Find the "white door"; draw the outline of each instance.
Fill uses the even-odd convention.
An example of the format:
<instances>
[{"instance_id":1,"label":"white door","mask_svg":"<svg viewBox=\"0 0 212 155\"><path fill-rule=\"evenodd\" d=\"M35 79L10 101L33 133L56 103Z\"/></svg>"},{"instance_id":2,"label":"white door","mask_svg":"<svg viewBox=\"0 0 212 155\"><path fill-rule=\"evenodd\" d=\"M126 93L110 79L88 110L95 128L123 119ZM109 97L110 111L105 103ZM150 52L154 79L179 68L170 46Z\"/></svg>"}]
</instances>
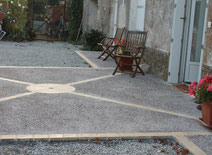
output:
<instances>
[{"instance_id":1,"label":"white door","mask_svg":"<svg viewBox=\"0 0 212 155\"><path fill-rule=\"evenodd\" d=\"M198 81L200 68L201 55L202 49L202 44L204 27L205 17L206 4L206 0L192 0L192 6L191 10L190 21L188 19L187 22L190 22L190 27L189 32L187 54L186 64L185 75L185 82L187 82Z\"/></svg>"},{"instance_id":2,"label":"white door","mask_svg":"<svg viewBox=\"0 0 212 155\"><path fill-rule=\"evenodd\" d=\"M146 0L137 0L136 16L136 30L140 31L144 31L144 26L145 14L145 10Z\"/></svg>"},{"instance_id":3,"label":"white door","mask_svg":"<svg viewBox=\"0 0 212 155\"><path fill-rule=\"evenodd\" d=\"M183 33L184 29L183 30L184 25L184 21L185 11L186 0L175 0L174 16L172 34L172 38L170 55L169 66L169 71L168 82L173 83L179 83L180 67L181 54L182 46Z\"/></svg>"}]
</instances>

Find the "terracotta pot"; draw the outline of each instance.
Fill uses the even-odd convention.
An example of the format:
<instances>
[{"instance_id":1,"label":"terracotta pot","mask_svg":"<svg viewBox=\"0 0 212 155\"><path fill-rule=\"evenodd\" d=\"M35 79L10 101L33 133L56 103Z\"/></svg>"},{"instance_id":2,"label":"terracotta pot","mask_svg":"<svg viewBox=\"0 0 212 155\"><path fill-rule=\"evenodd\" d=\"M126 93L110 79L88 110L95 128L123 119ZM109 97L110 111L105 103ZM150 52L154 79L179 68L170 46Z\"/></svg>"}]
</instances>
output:
<instances>
[{"instance_id":1,"label":"terracotta pot","mask_svg":"<svg viewBox=\"0 0 212 155\"><path fill-rule=\"evenodd\" d=\"M133 58L122 58L120 65L123 71L124 70L132 70ZM117 61L119 62L121 58L120 57L116 57Z\"/></svg>"},{"instance_id":2,"label":"terracotta pot","mask_svg":"<svg viewBox=\"0 0 212 155\"><path fill-rule=\"evenodd\" d=\"M3 21L5 13L4 15L4 13L0 11L0 21Z\"/></svg>"},{"instance_id":3,"label":"terracotta pot","mask_svg":"<svg viewBox=\"0 0 212 155\"><path fill-rule=\"evenodd\" d=\"M208 128L212 129L212 102L204 102L202 105L202 120L206 125Z\"/></svg>"}]
</instances>

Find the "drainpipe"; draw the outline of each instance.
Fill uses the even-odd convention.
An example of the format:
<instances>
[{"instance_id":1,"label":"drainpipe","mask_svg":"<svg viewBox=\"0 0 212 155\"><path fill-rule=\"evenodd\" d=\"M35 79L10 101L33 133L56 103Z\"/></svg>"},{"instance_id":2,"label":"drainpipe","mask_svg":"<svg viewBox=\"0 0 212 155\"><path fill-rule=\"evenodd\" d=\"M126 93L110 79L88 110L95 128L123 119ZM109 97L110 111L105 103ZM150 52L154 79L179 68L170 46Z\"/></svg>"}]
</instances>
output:
<instances>
[{"instance_id":1,"label":"drainpipe","mask_svg":"<svg viewBox=\"0 0 212 155\"><path fill-rule=\"evenodd\" d=\"M115 3L114 8L115 6L114 13L114 32L113 30L114 33L114 37L116 32L117 27L117 23L118 9L118 0L115 0Z\"/></svg>"}]
</instances>

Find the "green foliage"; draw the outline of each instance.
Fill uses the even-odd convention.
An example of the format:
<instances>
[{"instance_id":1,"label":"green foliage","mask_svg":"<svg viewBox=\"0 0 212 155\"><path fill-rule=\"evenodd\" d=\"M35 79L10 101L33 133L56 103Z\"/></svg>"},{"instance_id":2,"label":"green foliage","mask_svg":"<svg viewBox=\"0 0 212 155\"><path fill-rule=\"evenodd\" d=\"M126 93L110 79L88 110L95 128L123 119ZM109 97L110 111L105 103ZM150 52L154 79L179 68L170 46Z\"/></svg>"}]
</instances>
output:
<instances>
[{"instance_id":1,"label":"green foliage","mask_svg":"<svg viewBox=\"0 0 212 155\"><path fill-rule=\"evenodd\" d=\"M22 39L26 39L29 37L26 32L25 27L25 25L27 21L27 0L20 0L22 1L16 0L12 0L8 1L8 7L5 11L6 16L5 17L3 27L5 31L6 31L8 36L14 40L19 41L24 40Z\"/></svg>"},{"instance_id":2,"label":"green foliage","mask_svg":"<svg viewBox=\"0 0 212 155\"><path fill-rule=\"evenodd\" d=\"M93 30L88 31L84 33L83 38L85 42L84 49L93 51L97 51L101 50L100 46L97 45L97 43L100 43L104 37L102 32L101 32L97 30L91 29Z\"/></svg>"},{"instance_id":3,"label":"green foliage","mask_svg":"<svg viewBox=\"0 0 212 155\"><path fill-rule=\"evenodd\" d=\"M83 0L70 0L68 3L68 9L67 7L68 14L69 20L68 18L69 25L68 30L69 28L69 41L75 41L77 37L81 22L83 13ZM81 35L81 32L80 33Z\"/></svg>"}]
</instances>

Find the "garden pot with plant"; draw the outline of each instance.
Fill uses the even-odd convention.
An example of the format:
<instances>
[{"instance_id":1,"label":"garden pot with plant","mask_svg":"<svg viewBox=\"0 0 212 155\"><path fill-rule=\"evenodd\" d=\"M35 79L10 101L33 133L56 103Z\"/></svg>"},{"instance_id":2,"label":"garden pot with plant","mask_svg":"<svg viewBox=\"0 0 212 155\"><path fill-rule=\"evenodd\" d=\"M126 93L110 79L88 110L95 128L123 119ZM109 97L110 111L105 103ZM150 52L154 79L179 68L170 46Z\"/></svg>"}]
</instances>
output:
<instances>
[{"instance_id":1,"label":"garden pot with plant","mask_svg":"<svg viewBox=\"0 0 212 155\"><path fill-rule=\"evenodd\" d=\"M130 57L123 58L121 59L122 58L117 56L116 59L118 63L120 60L121 58L120 66L123 70L132 70L133 60L133 58L128 58Z\"/></svg>"},{"instance_id":2,"label":"garden pot with plant","mask_svg":"<svg viewBox=\"0 0 212 155\"><path fill-rule=\"evenodd\" d=\"M207 75L197 83L196 81L192 82L190 86L189 87L190 95L194 95L199 101L199 102L202 106L202 118L200 118L200 122L207 127L211 129L212 129L212 75Z\"/></svg>"},{"instance_id":3,"label":"garden pot with plant","mask_svg":"<svg viewBox=\"0 0 212 155\"><path fill-rule=\"evenodd\" d=\"M120 40L116 38L114 39L115 43L118 47L116 51L116 56L115 58L117 62L120 62L120 66L122 70L130 70L131 72L133 63L133 58L131 57L121 57L118 55L130 55L129 53L124 50L125 44L125 40Z\"/></svg>"}]
</instances>

